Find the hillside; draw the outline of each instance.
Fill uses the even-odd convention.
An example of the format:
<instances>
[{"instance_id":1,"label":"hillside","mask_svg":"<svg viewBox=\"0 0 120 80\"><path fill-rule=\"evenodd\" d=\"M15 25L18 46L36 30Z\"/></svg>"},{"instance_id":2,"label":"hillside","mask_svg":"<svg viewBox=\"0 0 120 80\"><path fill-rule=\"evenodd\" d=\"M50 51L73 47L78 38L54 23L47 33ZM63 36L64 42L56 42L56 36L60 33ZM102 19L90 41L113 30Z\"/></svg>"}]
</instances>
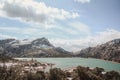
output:
<instances>
[{"instance_id":1,"label":"hillside","mask_svg":"<svg viewBox=\"0 0 120 80\"><path fill-rule=\"evenodd\" d=\"M120 39L116 39L111 41L104 43L106 44L99 45L95 47L89 47L85 49L82 49L77 55L77 56L84 57L89 57L103 59L113 61L120 62Z\"/></svg>"},{"instance_id":2,"label":"hillside","mask_svg":"<svg viewBox=\"0 0 120 80\"><path fill-rule=\"evenodd\" d=\"M4 50L6 53L5 55L13 57L60 57L71 56L71 53L67 51L66 51L63 49L62 48L53 46L47 39L43 37L43 38L36 39L34 40L30 40L32 41L25 39L26 40L22 40L10 39L0 40L0 52L2 53Z\"/></svg>"}]
</instances>

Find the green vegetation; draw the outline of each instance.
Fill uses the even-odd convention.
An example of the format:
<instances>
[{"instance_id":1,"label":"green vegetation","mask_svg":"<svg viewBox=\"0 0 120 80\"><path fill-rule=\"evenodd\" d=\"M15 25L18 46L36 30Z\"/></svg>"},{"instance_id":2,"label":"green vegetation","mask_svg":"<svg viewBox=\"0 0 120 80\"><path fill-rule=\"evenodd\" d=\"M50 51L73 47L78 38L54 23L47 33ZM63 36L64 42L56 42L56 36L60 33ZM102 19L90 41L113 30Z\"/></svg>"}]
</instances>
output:
<instances>
[{"instance_id":1,"label":"green vegetation","mask_svg":"<svg viewBox=\"0 0 120 80\"><path fill-rule=\"evenodd\" d=\"M120 74L118 72L112 71L107 72L104 74L101 73L105 70L101 68L96 67L98 68L93 69L89 69L89 67L83 67L79 66L71 72L67 71L64 71L59 68L55 68L51 69L50 70L49 72L37 71L36 73L30 72L24 72L24 74L19 66L10 67L8 68L5 66L1 67L0 68L0 80L70 80L67 78L72 78L72 80L120 80Z\"/></svg>"},{"instance_id":2,"label":"green vegetation","mask_svg":"<svg viewBox=\"0 0 120 80\"><path fill-rule=\"evenodd\" d=\"M50 69L50 73L49 76L50 74L49 80L66 80L66 76L65 72L58 68L53 68L55 69Z\"/></svg>"},{"instance_id":3,"label":"green vegetation","mask_svg":"<svg viewBox=\"0 0 120 80\"><path fill-rule=\"evenodd\" d=\"M45 76L44 72L31 73L31 72L26 73L22 74L21 71L21 69L17 67L10 67L10 69L8 69L4 66L5 67L0 67L0 80L46 80L45 77Z\"/></svg>"},{"instance_id":4,"label":"green vegetation","mask_svg":"<svg viewBox=\"0 0 120 80\"><path fill-rule=\"evenodd\" d=\"M111 72L107 72L104 76L104 79L107 80L120 80L120 74L114 71L109 71Z\"/></svg>"},{"instance_id":5,"label":"green vegetation","mask_svg":"<svg viewBox=\"0 0 120 80\"><path fill-rule=\"evenodd\" d=\"M8 53L4 51L2 52L0 52L0 62L1 62L5 63L3 62L14 61L18 61L14 59L13 58L6 55Z\"/></svg>"},{"instance_id":6,"label":"green vegetation","mask_svg":"<svg viewBox=\"0 0 120 80\"><path fill-rule=\"evenodd\" d=\"M0 54L0 62L6 62L10 60L12 60L12 58L8 56L3 55L5 54Z\"/></svg>"}]
</instances>

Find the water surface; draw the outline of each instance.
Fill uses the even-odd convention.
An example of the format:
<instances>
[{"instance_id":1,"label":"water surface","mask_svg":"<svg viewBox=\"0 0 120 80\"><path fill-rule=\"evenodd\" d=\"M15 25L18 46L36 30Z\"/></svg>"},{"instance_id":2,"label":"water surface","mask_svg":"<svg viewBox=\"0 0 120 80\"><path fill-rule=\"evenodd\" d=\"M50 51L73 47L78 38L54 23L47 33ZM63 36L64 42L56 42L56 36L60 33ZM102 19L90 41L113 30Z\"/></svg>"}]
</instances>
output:
<instances>
[{"instance_id":1,"label":"water surface","mask_svg":"<svg viewBox=\"0 0 120 80\"><path fill-rule=\"evenodd\" d=\"M78 66L80 66L78 65L92 68L98 67L103 68L107 71L111 71L112 70L120 72L120 64L118 63L107 61L99 59L87 58L33 58L36 60L40 62L54 63L55 64L54 68L55 67L64 69ZM25 59L29 60L32 58L17 58L20 59Z\"/></svg>"}]
</instances>

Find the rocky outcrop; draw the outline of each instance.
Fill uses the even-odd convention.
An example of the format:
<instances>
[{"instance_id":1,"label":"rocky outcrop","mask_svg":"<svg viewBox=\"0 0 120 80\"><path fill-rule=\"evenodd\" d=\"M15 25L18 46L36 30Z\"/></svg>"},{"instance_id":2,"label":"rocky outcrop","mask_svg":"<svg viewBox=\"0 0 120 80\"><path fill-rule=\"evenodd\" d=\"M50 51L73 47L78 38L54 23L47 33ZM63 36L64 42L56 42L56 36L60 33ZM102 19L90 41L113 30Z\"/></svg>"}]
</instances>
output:
<instances>
[{"instance_id":1,"label":"rocky outcrop","mask_svg":"<svg viewBox=\"0 0 120 80\"><path fill-rule=\"evenodd\" d=\"M111 41L104 43L106 44L99 45L95 47L89 47L85 49L82 49L77 55L77 56L84 57L89 57L103 59L113 61L120 62L120 39L116 39Z\"/></svg>"}]
</instances>

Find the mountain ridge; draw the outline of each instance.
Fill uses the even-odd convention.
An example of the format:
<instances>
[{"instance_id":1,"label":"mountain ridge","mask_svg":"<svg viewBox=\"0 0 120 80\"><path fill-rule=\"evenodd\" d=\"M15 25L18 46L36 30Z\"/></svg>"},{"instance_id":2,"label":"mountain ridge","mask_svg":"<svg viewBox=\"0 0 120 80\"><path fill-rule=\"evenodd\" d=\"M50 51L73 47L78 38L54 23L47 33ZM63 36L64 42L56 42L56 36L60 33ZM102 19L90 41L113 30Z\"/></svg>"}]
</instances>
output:
<instances>
[{"instance_id":1,"label":"mountain ridge","mask_svg":"<svg viewBox=\"0 0 120 80\"><path fill-rule=\"evenodd\" d=\"M87 57L85 58L89 57L101 59L112 61L119 62L120 64L120 39L115 39L113 40L112 40L100 45L98 45L95 47L90 47L80 50L76 56L83 57Z\"/></svg>"},{"instance_id":2,"label":"mountain ridge","mask_svg":"<svg viewBox=\"0 0 120 80\"><path fill-rule=\"evenodd\" d=\"M42 37L43 38L40 38L33 40L27 42L27 41L25 40L23 41L18 40L14 39L10 39L0 40L0 52L3 53L1 52L6 51L7 55L6 53L7 56L16 57L57 57L61 56L62 57L67 56L71 56L71 52L69 52L61 48L56 47L51 44L46 38ZM26 41L26 42L23 42L25 41Z\"/></svg>"}]
</instances>

